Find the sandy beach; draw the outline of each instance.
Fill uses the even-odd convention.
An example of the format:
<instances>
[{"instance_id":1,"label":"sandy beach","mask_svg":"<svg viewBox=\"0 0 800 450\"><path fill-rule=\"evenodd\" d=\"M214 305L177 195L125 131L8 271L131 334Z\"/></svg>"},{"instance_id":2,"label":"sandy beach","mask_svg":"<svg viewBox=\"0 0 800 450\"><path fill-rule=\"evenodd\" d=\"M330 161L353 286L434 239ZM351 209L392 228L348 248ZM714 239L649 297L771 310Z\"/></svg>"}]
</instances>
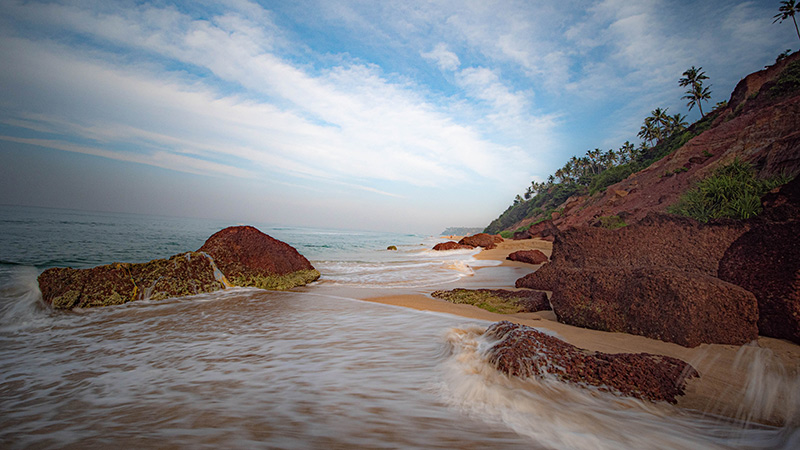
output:
<instances>
[{"instance_id":1,"label":"sandy beach","mask_svg":"<svg viewBox=\"0 0 800 450\"><path fill-rule=\"evenodd\" d=\"M729 345L703 344L693 349L644 337L622 333L611 333L580 328L558 323L553 312L510 314L497 314L469 305L451 303L423 294L401 294L362 299L373 302L494 322L504 320L552 331L569 343L588 350L610 353L633 353L642 352L676 357L693 365L702 376L688 381L685 395L679 398L678 407L726 417L777 425L786 424L797 427L800 400L800 347L788 341L759 336L758 341L742 347ZM552 243L537 239L516 241L507 240L494 249L481 251L475 258L479 260L501 260L501 265L475 268L485 277L498 267L525 267L533 271L537 266L505 260L509 253L519 250L539 249L549 256L552 250ZM497 284L506 284L508 289L514 289L514 279L496 280Z\"/></svg>"}]
</instances>

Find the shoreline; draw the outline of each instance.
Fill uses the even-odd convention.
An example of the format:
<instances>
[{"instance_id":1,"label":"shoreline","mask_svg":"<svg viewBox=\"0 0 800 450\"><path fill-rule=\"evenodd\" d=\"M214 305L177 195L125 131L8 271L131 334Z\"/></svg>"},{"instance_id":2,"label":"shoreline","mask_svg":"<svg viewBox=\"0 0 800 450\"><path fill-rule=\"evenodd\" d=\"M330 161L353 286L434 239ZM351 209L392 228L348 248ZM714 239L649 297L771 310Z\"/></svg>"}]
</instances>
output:
<instances>
[{"instance_id":1,"label":"shoreline","mask_svg":"<svg viewBox=\"0 0 800 450\"><path fill-rule=\"evenodd\" d=\"M552 311L510 314L493 313L471 305L455 304L432 297L428 294L406 292L359 299L365 301L492 322L504 320L554 332L564 341L587 350L608 353L647 353L675 357L692 365L702 376L687 381L686 394L678 398L676 407L720 416L772 425L798 426L798 405L800 395L800 347L788 341L761 336L753 343L744 346L705 344L691 348L631 334L599 331L559 323ZM491 250L483 250L475 256L475 260L497 260L502 264L488 267L476 267L475 271L489 271L498 267L524 267L533 271L541 266L504 260L509 253L519 250L539 249L550 257L553 243L537 239L516 241L507 240ZM774 386L762 386L766 382L783 384L786 392L772 393L772 398L764 398ZM765 377L762 372L767 367L773 370L775 379ZM499 280L499 284L507 284L506 289L514 290L513 281ZM446 289L461 287L456 283ZM796 423L786 423L788 419Z\"/></svg>"}]
</instances>

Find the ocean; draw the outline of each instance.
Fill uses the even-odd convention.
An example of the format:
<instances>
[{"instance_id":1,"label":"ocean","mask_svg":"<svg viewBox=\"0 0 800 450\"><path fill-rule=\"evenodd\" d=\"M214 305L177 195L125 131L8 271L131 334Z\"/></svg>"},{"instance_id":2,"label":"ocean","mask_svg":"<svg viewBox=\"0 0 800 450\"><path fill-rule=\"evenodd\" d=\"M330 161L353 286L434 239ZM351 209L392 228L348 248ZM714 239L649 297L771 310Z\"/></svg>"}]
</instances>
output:
<instances>
[{"instance_id":1,"label":"ocean","mask_svg":"<svg viewBox=\"0 0 800 450\"><path fill-rule=\"evenodd\" d=\"M430 250L441 238L427 235L316 229L253 224L262 231L297 248L323 274L319 282L286 293L242 288L159 302L143 301L112 307L67 312L50 310L42 304L36 278L46 267L63 266L82 268L115 262L141 262L199 248L212 233L232 224L220 221L10 206L0 206L0 448L524 448L528 449L669 448L799 448L798 430L736 424L721 418L544 381L511 379L495 371L481 356L488 343L481 334L488 322L367 302L356 299L390 292L428 293L436 289L484 284L479 269L496 262L474 260L475 251L435 252ZM493 280L519 277L520 268L497 268Z\"/></svg>"}]
</instances>

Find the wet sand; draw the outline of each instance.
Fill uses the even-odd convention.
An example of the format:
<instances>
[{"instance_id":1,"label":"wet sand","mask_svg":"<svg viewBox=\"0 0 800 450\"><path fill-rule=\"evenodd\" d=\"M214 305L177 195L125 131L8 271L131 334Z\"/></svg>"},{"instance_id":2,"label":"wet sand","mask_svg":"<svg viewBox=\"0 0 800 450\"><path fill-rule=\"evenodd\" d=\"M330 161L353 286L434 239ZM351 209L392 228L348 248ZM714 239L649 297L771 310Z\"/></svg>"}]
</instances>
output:
<instances>
[{"instance_id":1,"label":"wet sand","mask_svg":"<svg viewBox=\"0 0 800 450\"><path fill-rule=\"evenodd\" d=\"M788 341L764 337L746 346L706 344L691 348L625 333L613 333L580 328L558 323L553 311L507 315L494 313L470 305L456 304L430 297L429 293L402 294L362 299L373 302L494 322L504 320L553 331L566 341L581 348L609 353L634 353L641 352L671 356L687 361L697 369L701 376L688 381L685 395L679 398L678 407L742 420L794 427L800 426L800 361L800 347ZM553 250L550 242L535 239L518 241L506 240L495 249L482 251L475 259L503 261L499 266L476 268L476 276L492 280L491 284L514 289L514 279L509 279L509 272L496 269L504 267L528 268L533 272L538 266L504 260L509 253L519 250L539 249L549 256ZM476 288L468 284L462 287Z\"/></svg>"}]
</instances>

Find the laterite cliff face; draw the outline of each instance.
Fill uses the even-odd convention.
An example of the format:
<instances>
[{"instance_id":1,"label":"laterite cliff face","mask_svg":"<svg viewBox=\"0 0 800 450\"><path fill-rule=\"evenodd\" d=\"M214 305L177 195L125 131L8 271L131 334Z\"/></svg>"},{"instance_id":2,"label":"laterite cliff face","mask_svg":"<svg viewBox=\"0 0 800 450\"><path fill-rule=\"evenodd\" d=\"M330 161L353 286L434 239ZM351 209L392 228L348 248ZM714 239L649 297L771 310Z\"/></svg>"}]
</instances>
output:
<instances>
[{"instance_id":1,"label":"laterite cliff face","mask_svg":"<svg viewBox=\"0 0 800 450\"><path fill-rule=\"evenodd\" d=\"M738 158L753 165L761 176L800 172L800 94L780 100L774 99L770 91L787 65L800 60L800 52L769 68L752 74L739 83L731 96L728 106L718 112L712 128L699 135L671 154L622 181L607 188L605 192L591 197L572 197L562 205L566 210L553 222L560 229L593 224L600 216L624 215L627 224L643 219L649 212L663 212L698 181L708 176L717 168Z\"/></svg>"}]
</instances>

